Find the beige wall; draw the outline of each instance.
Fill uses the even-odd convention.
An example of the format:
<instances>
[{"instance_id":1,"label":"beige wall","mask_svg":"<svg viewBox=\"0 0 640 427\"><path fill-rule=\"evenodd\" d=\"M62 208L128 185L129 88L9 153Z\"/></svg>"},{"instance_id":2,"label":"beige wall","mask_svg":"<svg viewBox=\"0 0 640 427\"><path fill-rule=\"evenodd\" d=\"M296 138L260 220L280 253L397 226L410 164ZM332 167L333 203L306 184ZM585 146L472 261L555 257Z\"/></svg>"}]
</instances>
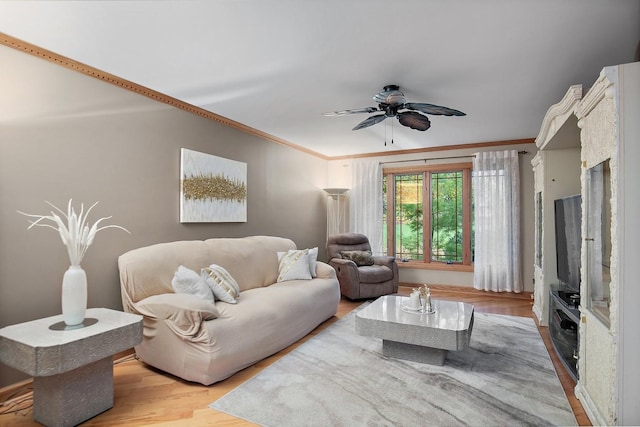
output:
<instances>
[{"instance_id":1,"label":"beige wall","mask_svg":"<svg viewBox=\"0 0 640 427\"><path fill-rule=\"evenodd\" d=\"M534 238L534 184L531 160L537 151L536 145L532 143L489 147L483 150L488 151L511 149L528 152L519 156L520 175L521 225L521 246L522 274L524 290L528 292L533 292ZM403 268L400 263L400 281L404 283L422 283L473 287L473 273ZM403 162L415 159L433 159L445 157L466 156L473 155L479 149L464 149L459 150L434 151L434 152L381 157L376 157L381 162L385 162L388 167L421 164L424 162ZM351 188L351 171L352 159L329 161L329 186ZM451 160L430 161L430 163L467 161L471 159L449 159ZM402 161L402 163L392 163Z\"/></svg>"},{"instance_id":2,"label":"beige wall","mask_svg":"<svg viewBox=\"0 0 640 427\"><path fill-rule=\"evenodd\" d=\"M69 198L88 204L99 201L91 219L112 215L110 222L127 227L132 235L116 230L106 230L99 233L82 264L87 272L89 285L89 307L121 308L117 263L117 257L129 249L164 241L264 234L290 237L299 247L326 246L326 196L320 188L350 186L350 161L337 160L329 162L237 130L58 66L49 62L0 45L0 206L0 327L60 313L60 286L62 276L70 262L55 230L38 228L27 231L27 219L16 212L48 213L45 199L64 209ZM179 160L182 147L244 162L248 164L248 219L247 223L179 224ZM529 163L535 149L534 144L512 146L531 152L521 158L523 230L523 277L526 290L531 290L533 255L533 177ZM471 286L473 274L403 270L400 281L463 285ZM0 387L24 379L25 375L0 364ZM420 158L470 154L469 149L412 156ZM379 159L384 161L409 159L411 154ZM325 259L324 249L319 258Z\"/></svg>"},{"instance_id":3,"label":"beige wall","mask_svg":"<svg viewBox=\"0 0 640 427\"><path fill-rule=\"evenodd\" d=\"M91 218L113 215L109 222L127 227L132 235L116 230L106 230L99 233L82 264L88 275L89 291L88 306L121 309L117 257L128 250L157 242L225 236L231 237L258 234L277 235L293 239L299 247L326 246L326 199L322 188L326 186L327 161L278 144L273 143L169 106L0 45L0 243L0 327L60 313L61 278L69 263L65 248L55 230L37 228L27 231L27 218L15 212L48 213L45 199L64 209L69 198L88 204L99 201ZM181 147L248 163L248 221L244 223L179 224L179 176ZM25 378L21 374L0 364L0 387Z\"/></svg>"}]
</instances>

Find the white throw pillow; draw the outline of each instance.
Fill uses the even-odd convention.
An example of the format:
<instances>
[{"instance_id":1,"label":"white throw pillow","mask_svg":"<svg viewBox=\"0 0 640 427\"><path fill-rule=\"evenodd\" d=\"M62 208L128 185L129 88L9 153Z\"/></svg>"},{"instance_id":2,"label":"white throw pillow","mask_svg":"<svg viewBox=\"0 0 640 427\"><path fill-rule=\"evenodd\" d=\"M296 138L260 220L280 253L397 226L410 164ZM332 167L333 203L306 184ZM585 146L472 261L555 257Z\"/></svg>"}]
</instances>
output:
<instances>
[{"instance_id":1,"label":"white throw pillow","mask_svg":"<svg viewBox=\"0 0 640 427\"><path fill-rule=\"evenodd\" d=\"M172 287L176 293L185 293L197 296L208 302L214 303L214 296L208 285L198 273L190 269L180 265L175 273L171 283Z\"/></svg>"},{"instance_id":2,"label":"white throw pillow","mask_svg":"<svg viewBox=\"0 0 640 427\"><path fill-rule=\"evenodd\" d=\"M309 258L307 250L291 250L287 252L278 252L279 268L279 274L276 282L280 282L292 280L311 280L311 275L309 265Z\"/></svg>"},{"instance_id":3,"label":"white throw pillow","mask_svg":"<svg viewBox=\"0 0 640 427\"><path fill-rule=\"evenodd\" d=\"M240 294L240 289L238 284L228 271L221 266L212 263L210 266L201 270L201 276L206 282L216 299L229 303L235 304Z\"/></svg>"},{"instance_id":4,"label":"white throw pillow","mask_svg":"<svg viewBox=\"0 0 640 427\"><path fill-rule=\"evenodd\" d=\"M318 247L316 247L309 249L305 249L307 252L309 260L309 268L311 277L314 278L317 276L316 271L318 252ZM297 250L289 250L289 252L295 251L294 252Z\"/></svg>"}]
</instances>

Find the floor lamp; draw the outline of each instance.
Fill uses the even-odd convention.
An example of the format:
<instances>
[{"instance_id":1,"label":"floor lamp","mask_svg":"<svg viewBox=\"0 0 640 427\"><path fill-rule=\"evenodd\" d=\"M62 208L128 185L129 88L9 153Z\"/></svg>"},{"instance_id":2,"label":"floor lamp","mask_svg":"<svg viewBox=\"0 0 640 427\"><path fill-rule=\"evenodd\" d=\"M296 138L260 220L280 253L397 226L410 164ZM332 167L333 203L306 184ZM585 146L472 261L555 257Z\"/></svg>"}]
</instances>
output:
<instances>
[{"instance_id":1,"label":"floor lamp","mask_svg":"<svg viewBox=\"0 0 640 427\"><path fill-rule=\"evenodd\" d=\"M324 188L323 190L327 193L328 197L327 206L327 238L332 235L342 233L347 231L348 226L345 213L346 203L345 201L346 197L346 193L350 190L345 188Z\"/></svg>"}]
</instances>

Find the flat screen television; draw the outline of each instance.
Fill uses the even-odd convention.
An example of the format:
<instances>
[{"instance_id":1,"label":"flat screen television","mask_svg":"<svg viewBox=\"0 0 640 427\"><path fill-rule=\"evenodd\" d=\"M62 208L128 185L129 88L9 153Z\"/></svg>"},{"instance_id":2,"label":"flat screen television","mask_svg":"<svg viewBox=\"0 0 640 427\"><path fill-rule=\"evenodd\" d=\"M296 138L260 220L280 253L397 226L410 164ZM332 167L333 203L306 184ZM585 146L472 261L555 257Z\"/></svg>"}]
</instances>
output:
<instances>
[{"instance_id":1,"label":"flat screen television","mask_svg":"<svg viewBox=\"0 0 640 427\"><path fill-rule=\"evenodd\" d=\"M574 291L579 292L580 286L581 246L581 222L582 218L581 211L581 195L574 195L561 198L554 201L555 213L555 226L557 269L557 275L559 280Z\"/></svg>"}]
</instances>

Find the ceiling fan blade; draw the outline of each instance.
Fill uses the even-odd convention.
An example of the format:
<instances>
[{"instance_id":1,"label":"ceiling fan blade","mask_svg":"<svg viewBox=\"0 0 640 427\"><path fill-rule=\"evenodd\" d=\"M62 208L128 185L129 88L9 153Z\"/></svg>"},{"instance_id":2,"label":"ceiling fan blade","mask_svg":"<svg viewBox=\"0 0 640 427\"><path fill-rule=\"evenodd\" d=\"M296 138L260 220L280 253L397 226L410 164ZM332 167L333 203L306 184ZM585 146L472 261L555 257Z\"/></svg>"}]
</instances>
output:
<instances>
[{"instance_id":1,"label":"ceiling fan blade","mask_svg":"<svg viewBox=\"0 0 640 427\"><path fill-rule=\"evenodd\" d=\"M322 113L323 116L341 116L353 114L366 113L372 113L378 111L378 109L374 107L365 107L367 108L351 109L338 111L328 112Z\"/></svg>"},{"instance_id":2,"label":"ceiling fan blade","mask_svg":"<svg viewBox=\"0 0 640 427\"><path fill-rule=\"evenodd\" d=\"M386 114L380 114L378 115L370 116L370 117L360 123L351 130L357 130L374 125L382 121L386 118Z\"/></svg>"},{"instance_id":3,"label":"ceiling fan blade","mask_svg":"<svg viewBox=\"0 0 640 427\"><path fill-rule=\"evenodd\" d=\"M403 125L419 131L425 131L430 128L431 124L427 117L417 112L409 111L405 112L398 113L397 117L400 123Z\"/></svg>"},{"instance_id":4,"label":"ceiling fan blade","mask_svg":"<svg viewBox=\"0 0 640 427\"><path fill-rule=\"evenodd\" d=\"M393 106L397 106L401 105L405 103L405 98L403 93L399 89L398 85L390 85L385 87L383 91L375 95L373 98L377 103L382 104Z\"/></svg>"},{"instance_id":5,"label":"ceiling fan blade","mask_svg":"<svg viewBox=\"0 0 640 427\"><path fill-rule=\"evenodd\" d=\"M460 111L446 107L432 104L424 103L406 103L403 107L412 110L419 111L428 114L436 115L455 116L465 116L466 114Z\"/></svg>"}]
</instances>

